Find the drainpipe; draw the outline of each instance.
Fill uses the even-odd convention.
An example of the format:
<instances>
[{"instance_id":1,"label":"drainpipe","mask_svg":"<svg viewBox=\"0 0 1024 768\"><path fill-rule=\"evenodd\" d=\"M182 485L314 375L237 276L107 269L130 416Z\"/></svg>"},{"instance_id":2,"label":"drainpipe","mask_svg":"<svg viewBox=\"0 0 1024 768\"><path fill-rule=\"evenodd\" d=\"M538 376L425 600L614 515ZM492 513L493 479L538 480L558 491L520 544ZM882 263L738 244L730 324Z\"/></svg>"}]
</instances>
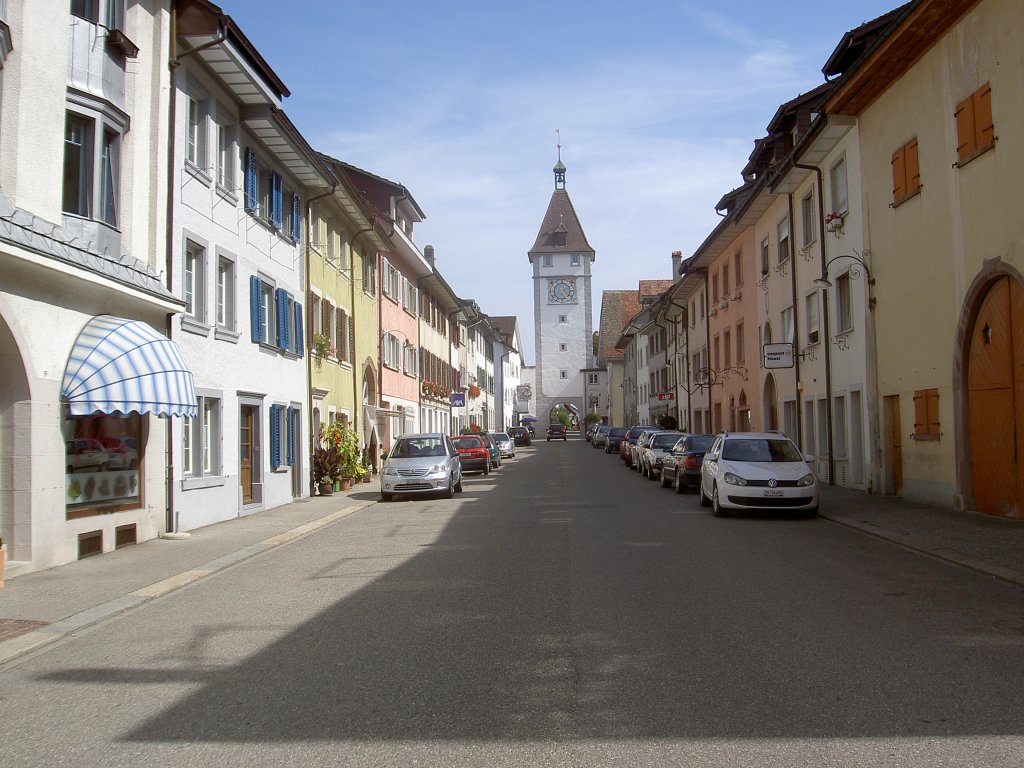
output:
<instances>
[{"instance_id":1,"label":"drainpipe","mask_svg":"<svg viewBox=\"0 0 1024 768\"><path fill-rule=\"evenodd\" d=\"M310 271L311 267L311 260L310 223L312 208L312 204L316 201L333 195L338 186L336 180L329 191L319 195L312 196L306 200L304 221L306 230L304 263L305 271L304 300L308 313L312 308L312 295ZM314 483L312 465L314 435L313 434L312 354L305 354L307 385L307 423L308 439L310 450L310 459L308 468L309 488L309 496L313 497ZM308 324L311 330L313 326L313 317L308 317Z\"/></svg>"},{"instance_id":2,"label":"drainpipe","mask_svg":"<svg viewBox=\"0 0 1024 768\"><path fill-rule=\"evenodd\" d=\"M685 346L684 359L684 368L686 372L687 381L689 381L689 345L688 322L688 305L684 304L683 306L678 305L674 297L670 299L670 304L678 309L682 309L684 345ZM687 390L687 431L692 431L692 402ZM678 376L674 376L675 382L676 411L679 413L679 385ZM677 367L673 362L673 369ZM678 348L678 335L676 343Z\"/></svg>"},{"instance_id":3,"label":"drainpipe","mask_svg":"<svg viewBox=\"0 0 1024 768\"><path fill-rule=\"evenodd\" d=\"M361 389L358 384L359 364L356 357L355 340L356 296L356 277L354 271L354 246L357 239L360 235L375 230L371 223L371 226L358 230L352 235L348 242L349 251L353 256L350 262L351 275L350 284L350 291L352 315L351 321L353 325L352 338L353 342L351 353L353 357L352 363L353 397L358 404L357 412L364 406L361 400ZM358 421L354 418L352 427L358 430ZM376 463L375 455L371 460Z\"/></svg>"},{"instance_id":4,"label":"drainpipe","mask_svg":"<svg viewBox=\"0 0 1024 768\"><path fill-rule=\"evenodd\" d=\"M822 315L823 347L825 371L827 460L829 485L834 485L833 418L832 407L831 356L830 348L831 340L827 290L822 290ZM794 163L794 167L815 172L817 179L818 216L818 227L820 243L820 274L824 275L827 261L826 254L826 231L824 217L823 174L818 166ZM796 327L796 300L794 287L794 330ZM792 233L792 200L790 196L790 224Z\"/></svg>"},{"instance_id":5,"label":"drainpipe","mask_svg":"<svg viewBox=\"0 0 1024 768\"><path fill-rule=\"evenodd\" d=\"M176 42L177 30L177 6L172 2L170 18L169 100L167 171L166 226L165 257L166 289L173 294L174 238L174 199L176 114L176 72L182 60L210 47L221 44L226 39L227 26L222 15L218 20L219 33L216 38L200 46L178 54ZM167 420L165 445L167 466L166 479L166 513L165 526L168 533L178 534L179 523L174 504L174 493L175 471L172 421ZM170 340L173 336L173 314L168 314L166 320L166 335Z\"/></svg>"}]
</instances>

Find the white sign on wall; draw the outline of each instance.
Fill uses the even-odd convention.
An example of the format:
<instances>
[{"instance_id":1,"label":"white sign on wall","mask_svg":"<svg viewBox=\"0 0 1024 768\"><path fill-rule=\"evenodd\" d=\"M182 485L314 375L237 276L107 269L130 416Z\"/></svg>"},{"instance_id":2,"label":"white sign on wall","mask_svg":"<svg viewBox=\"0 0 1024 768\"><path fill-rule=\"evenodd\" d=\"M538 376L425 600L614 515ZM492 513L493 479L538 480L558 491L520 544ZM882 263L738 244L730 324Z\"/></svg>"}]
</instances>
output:
<instances>
[{"instance_id":1,"label":"white sign on wall","mask_svg":"<svg viewBox=\"0 0 1024 768\"><path fill-rule=\"evenodd\" d=\"M763 365L765 369L771 369L792 368L794 365L794 352L792 343L773 343L763 345Z\"/></svg>"}]
</instances>

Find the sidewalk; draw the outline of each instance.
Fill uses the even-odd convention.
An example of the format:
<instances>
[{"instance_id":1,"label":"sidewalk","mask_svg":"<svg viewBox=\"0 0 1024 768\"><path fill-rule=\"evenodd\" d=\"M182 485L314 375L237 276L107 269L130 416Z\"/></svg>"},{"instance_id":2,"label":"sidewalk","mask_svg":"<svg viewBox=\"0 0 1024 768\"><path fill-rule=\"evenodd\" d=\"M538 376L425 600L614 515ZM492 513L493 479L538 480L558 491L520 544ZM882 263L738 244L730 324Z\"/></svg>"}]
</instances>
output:
<instances>
[{"instance_id":1,"label":"sidewalk","mask_svg":"<svg viewBox=\"0 0 1024 768\"><path fill-rule=\"evenodd\" d=\"M203 578L236 563L328 525L373 504L379 497L377 484L358 484L349 491L326 497L312 497L255 514L200 528L184 540L154 539L105 554L7 580L0 594L0 663L153 598Z\"/></svg>"},{"instance_id":2,"label":"sidewalk","mask_svg":"<svg viewBox=\"0 0 1024 768\"><path fill-rule=\"evenodd\" d=\"M156 539L103 555L11 579L0 593L0 663L197 580L250 557L314 531L373 504L380 497L375 483L328 497L314 497L246 517L238 518L194 531L188 540ZM1010 520L972 512L958 512L935 505L920 504L825 485L821 490L821 517L908 548L1024 587L1024 521Z\"/></svg>"}]
</instances>

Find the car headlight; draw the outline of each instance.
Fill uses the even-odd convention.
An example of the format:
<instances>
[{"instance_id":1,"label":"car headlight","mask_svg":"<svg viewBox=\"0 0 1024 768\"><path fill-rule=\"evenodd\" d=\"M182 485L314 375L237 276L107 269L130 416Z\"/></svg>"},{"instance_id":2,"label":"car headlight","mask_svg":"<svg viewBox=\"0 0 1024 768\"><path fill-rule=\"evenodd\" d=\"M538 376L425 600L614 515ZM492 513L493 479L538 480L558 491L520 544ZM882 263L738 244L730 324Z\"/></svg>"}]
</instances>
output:
<instances>
[{"instance_id":1,"label":"car headlight","mask_svg":"<svg viewBox=\"0 0 1024 768\"><path fill-rule=\"evenodd\" d=\"M396 476L399 474L396 468L392 466L385 466L383 473L385 475L391 475Z\"/></svg>"},{"instance_id":2,"label":"car headlight","mask_svg":"<svg viewBox=\"0 0 1024 768\"><path fill-rule=\"evenodd\" d=\"M797 487L806 487L814 485L815 481L815 477L812 473L808 473L797 481Z\"/></svg>"},{"instance_id":3,"label":"car headlight","mask_svg":"<svg viewBox=\"0 0 1024 768\"><path fill-rule=\"evenodd\" d=\"M739 486L747 486L747 481L743 478L730 472L726 472L724 475L724 481L728 484Z\"/></svg>"},{"instance_id":4,"label":"car headlight","mask_svg":"<svg viewBox=\"0 0 1024 768\"><path fill-rule=\"evenodd\" d=\"M433 466L430 470L430 474L440 473L446 471L446 468L444 464L438 464Z\"/></svg>"}]
</instances>

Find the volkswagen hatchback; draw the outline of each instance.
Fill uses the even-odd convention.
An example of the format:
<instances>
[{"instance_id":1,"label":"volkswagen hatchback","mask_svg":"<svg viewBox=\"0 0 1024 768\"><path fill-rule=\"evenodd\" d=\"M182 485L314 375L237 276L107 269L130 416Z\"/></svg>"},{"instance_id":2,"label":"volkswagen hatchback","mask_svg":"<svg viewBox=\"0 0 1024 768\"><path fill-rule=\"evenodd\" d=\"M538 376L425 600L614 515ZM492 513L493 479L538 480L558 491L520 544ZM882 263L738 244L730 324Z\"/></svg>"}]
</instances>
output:
<instances>
[{"instance_id":1,"label":"volkswagen hatchback","mask_svg":"<svg viewBox=\"0 0 1024 768\"><path fill-rule=\"evenodd\" d=\"M809 458L802 456L797 446L787 437L774 433L726 433L718 434L704 457L701 469L700 498L701 506L711 506L715 516L727 516L731 510L782 510L801 513L809 517L817 515L819 501L817 480L808 464Z\"/></svg>"}]
</instances>

